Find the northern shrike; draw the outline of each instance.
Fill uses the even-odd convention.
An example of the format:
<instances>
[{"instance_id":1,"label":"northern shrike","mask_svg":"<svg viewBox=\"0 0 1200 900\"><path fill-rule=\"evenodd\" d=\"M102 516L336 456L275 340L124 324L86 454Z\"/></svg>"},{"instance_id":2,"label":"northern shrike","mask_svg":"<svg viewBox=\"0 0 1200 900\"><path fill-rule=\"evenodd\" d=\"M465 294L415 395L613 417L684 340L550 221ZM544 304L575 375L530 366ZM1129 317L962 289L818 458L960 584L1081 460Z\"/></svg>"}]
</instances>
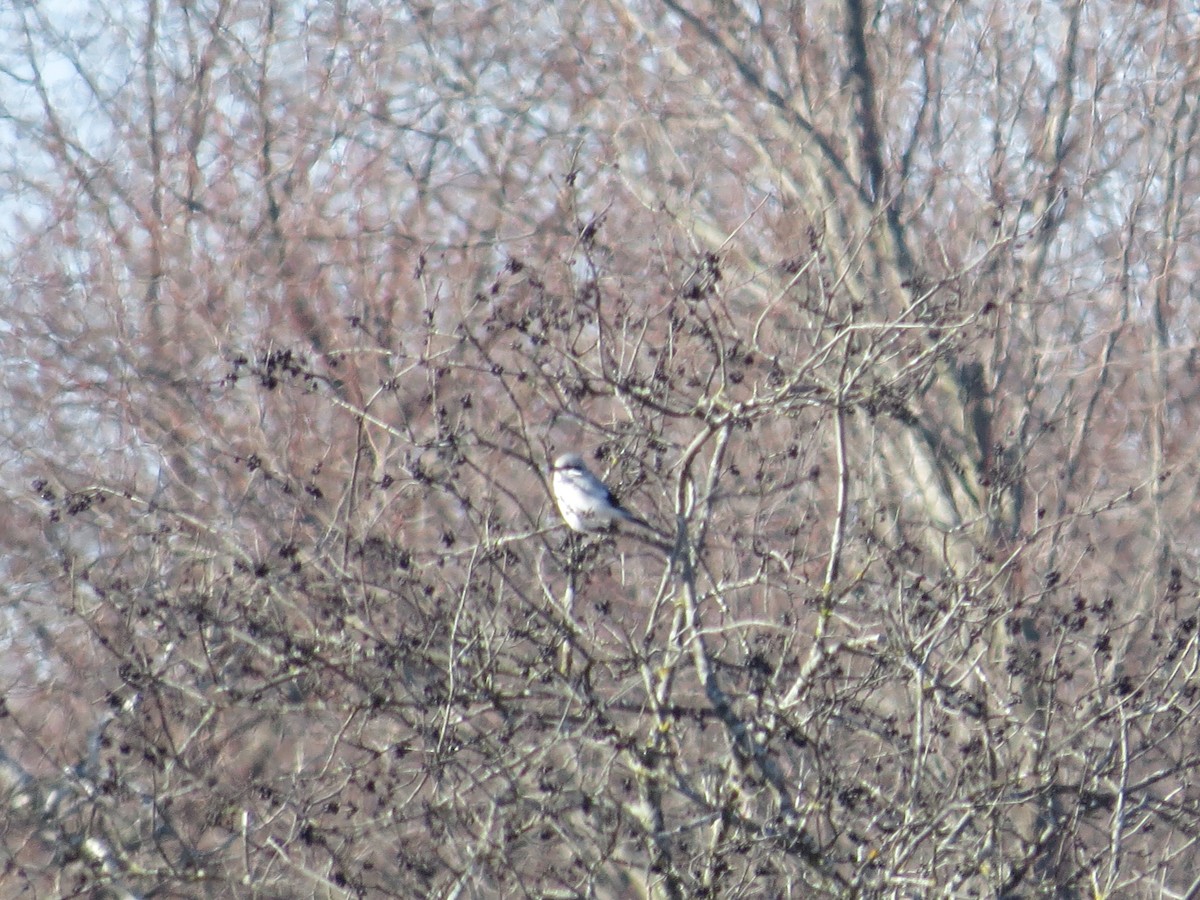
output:
<instances>
[{"instance_id":1,"label":"northern shrike","mask_svg":"<svg viewBox=\"0 0 1200 900\"><path fill-rule=\"evenodd\" d=\"M592 532L601 530L614 521L624 521L653 531L650 525L621 506L606 485L589 471L581 456L575 453L560 455L554 462L552 472L552 488L560 514L570 528L578 532Z\"/></svg>"}]
</instances>

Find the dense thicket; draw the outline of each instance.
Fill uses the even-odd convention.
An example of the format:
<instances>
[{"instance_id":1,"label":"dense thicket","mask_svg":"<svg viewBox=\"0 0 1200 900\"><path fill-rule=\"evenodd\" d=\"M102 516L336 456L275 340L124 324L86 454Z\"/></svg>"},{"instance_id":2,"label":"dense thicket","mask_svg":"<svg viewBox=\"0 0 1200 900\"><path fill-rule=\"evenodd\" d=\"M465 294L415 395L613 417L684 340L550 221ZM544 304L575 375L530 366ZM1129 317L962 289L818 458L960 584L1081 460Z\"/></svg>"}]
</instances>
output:
<instances>
[{"instance_id":1,"label":"dense thicket","mask_svg":"<svg viewBox=\"0 0 1200 900\"><path fill-rule=\"evenodd\" d=\"M3 221L0 587L0 888L42 896L753 897L1185 897L1200 891L1197 695L1197 147L1200 22L1175 4L626 2L397 4L147 0L67 10L32 1L0 14L0 169ZM549 499L546 464L577 449L662 536L567 534Z\"/></svg>"}]
</instances>

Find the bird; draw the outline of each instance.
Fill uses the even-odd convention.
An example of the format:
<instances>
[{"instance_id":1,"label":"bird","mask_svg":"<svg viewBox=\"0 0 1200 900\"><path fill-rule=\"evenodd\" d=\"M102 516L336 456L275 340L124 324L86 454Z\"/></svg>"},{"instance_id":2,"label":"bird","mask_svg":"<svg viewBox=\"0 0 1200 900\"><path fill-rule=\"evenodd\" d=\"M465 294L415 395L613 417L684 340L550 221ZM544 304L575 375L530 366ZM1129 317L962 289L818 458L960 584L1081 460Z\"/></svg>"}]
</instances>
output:
<instances>
[{"instance_id":1,"label":"bird","mask_svg":"<svg viewBox=\"0 0 1200 900\"><path fill-rule=\"evenodd\" d=\"M611 522L622 521L653 531L652 526L623 507L617 500L607 486L588 469L581 456L576 453L568 453L558 456L552 466L552 489L560 514L568 526L576 532L586 533L604 530Z\"/></svg>"}]
</instances>

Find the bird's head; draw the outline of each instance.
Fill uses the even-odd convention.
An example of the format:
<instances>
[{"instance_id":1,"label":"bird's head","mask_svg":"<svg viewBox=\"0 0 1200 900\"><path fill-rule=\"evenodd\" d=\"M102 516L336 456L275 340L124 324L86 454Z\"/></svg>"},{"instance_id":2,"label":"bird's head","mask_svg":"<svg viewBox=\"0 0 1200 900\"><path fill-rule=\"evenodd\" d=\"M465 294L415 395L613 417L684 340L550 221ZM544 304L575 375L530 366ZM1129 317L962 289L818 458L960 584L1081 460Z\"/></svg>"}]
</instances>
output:
<instances>
[{"instance_id":1,"label":"bird's head","mask_svg":"<svg viewBox=\"0 0 1200 900\"><path fill-rule=\"evenodd\" d=\"M581 455L577 453L568 453L558 456L555 460L552 467L553 471L586 471L587 468Z\"/></svg>"}]
</instances>

